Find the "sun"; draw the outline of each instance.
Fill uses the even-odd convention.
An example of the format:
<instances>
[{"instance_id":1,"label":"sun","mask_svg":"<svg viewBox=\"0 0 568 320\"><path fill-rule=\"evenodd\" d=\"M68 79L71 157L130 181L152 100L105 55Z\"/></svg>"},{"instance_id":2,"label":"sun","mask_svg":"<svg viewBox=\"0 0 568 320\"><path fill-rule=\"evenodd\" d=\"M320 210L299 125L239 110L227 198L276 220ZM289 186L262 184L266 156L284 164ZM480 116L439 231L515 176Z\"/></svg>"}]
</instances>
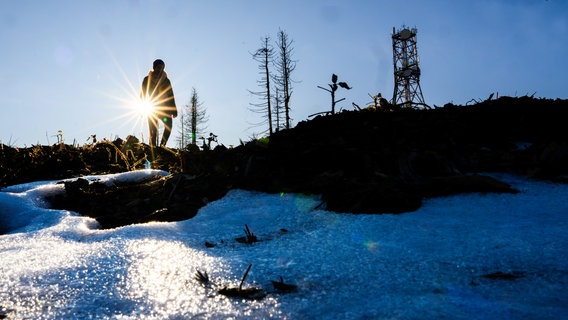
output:
<instances>
[{"instance_id":1,"label":"sun","mask_svg":"<svg viewBox=\"0 0 568 320\"><path fill-rule=\"evenodd\" d=\"M154 109L154 103L149 99L136 99L134 103L134 109L138 115L143 116L141 117L146 118L151 117Z\"/></svg>"}]
</instances>

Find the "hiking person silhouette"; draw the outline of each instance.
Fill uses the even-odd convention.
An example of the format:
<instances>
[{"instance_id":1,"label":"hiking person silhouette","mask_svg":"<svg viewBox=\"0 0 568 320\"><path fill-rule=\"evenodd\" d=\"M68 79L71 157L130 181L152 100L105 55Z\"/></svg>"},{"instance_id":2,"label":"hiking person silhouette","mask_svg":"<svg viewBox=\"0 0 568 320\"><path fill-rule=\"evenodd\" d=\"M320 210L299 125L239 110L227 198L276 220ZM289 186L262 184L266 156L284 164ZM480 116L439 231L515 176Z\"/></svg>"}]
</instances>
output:
<instances>
[{"instance_id":1,"label":"hiking person silhouette","mask_svg":"<svg viewBox=\"0 0 568 320\"><path fill-rule=\"evenodd\" d=\"M173 118L177 117L177 110L171 83L165 71L165 63L160 59L153 61L153 68L143 80L141 94L141 99L150 103L153 111L148 115L149 135L149 143L151 147L157 146L158 140L159 121L163 123L164 127L162 138L160 143L160 147L165 147L171 133L173 122Z\"/></svg>"}]
</instances>

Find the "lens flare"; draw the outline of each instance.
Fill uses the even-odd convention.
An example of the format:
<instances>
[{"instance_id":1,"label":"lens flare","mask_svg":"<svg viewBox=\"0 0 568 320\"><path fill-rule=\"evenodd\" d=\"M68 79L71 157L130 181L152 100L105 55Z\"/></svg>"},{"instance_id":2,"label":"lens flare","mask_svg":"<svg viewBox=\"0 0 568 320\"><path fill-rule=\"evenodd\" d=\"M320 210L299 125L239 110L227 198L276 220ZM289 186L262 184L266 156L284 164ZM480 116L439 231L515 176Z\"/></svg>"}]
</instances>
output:
<instances>
[{"instance_id":1,"label":"lens flare","mask_svg":"<svg viewBox=\"0 0 568 320\"><path fill-rule=\"evenodd\" d=\"M116 67L116 71L120 76L120 78L111 77L109 86L103 91L99 91L95 89L96 92L108 98L108 103L102 107L108 108L107 113L109 116L104 120L100 122L94 123L92 130L103 127L112 129L110 133L110 138L115 140L115 137L125 137L129 135L133 135L139 138L141 142L146 142L148 135L148 118L157 116L154 113L154 106L159 105L159 100L154 101L141 97L141 84L146 72L141 72L139 67L134 78L132 78L133 71L126 72L123 67L116 59L113 53L103 44L107 50L110 58Z\"/></svg>"},{"instance_id":2,"label":"lens flare","mask_svg":"<svg viewBox=\"0 0 568 320\"><path fill-rule=\"evenodd\" d=\"M169 97L164 93L150 95L152 95L152 100L147 101L141 96L143 79L148 73L148 69L139 67L139 64L129 60L125 65L119 63L114 54L103 40L102 46L106 49L109 58L113 63L116 68L108 80L110 84L102 89L94 89L95 93L99 94L108 98L108 102L101 107L106 108L105 113L107 116L102 121L96 122L87 130L93 130L103 128L106 130L111 127L110 138L113 139L116 137L125 137L129 135L133 135L139 138L143 142L147 142L148 138L148 119L151 117L158 122L163 121L162 116L166 113L161 106L165 105ZM188 75L178 75L177 79L187 78ZM172 126L170 118L167 118L168 126ZM105 136L104 133L99 136Z\"/></svg>"},{"instance_id":3,"label":"lens flare","mask_svg":"<svg viewBox=\"0 0 568 320\"><path fill-rule=\"evenodd\" d=\"M357 233L353 233L351 236L353 241L356 243L360 244L366 249L370 252L377 252L379 249L379 243L373 240L366 238L364 238L361 234Z\"/></svg>"}]
</instances>

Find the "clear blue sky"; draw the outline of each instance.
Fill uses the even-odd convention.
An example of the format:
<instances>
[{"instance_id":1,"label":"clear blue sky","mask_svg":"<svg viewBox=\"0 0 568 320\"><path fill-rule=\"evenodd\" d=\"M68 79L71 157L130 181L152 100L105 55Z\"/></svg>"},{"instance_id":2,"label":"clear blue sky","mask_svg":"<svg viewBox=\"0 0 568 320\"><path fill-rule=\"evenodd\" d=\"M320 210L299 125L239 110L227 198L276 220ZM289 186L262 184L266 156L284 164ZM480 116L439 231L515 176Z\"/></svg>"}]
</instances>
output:
<instances>
[{"instance_id":1,"label":"clear blue sky","mask_svg":"<svg viewBox=\"0 0 568 320\"><path fill-rule=\"evenodd\" d=\"M347 98L336 107L352 110L351 102L363 105L372 102L368 94L381 93L391 99L393 90L392 27L416 27L422 74L421 83L425 101L431 105L443 106L447 102L464 104L472 98L483 99L495 91L502 95L519 96L536 93L536 97L568 99L568 0L387 1L302 0L280 1L202 1L75 1L4 1L0 1L0 33L2 70L0 74L0 142L16 146L55 144L60 129L66 142L84 144L90 135L110 139L132 135L147 137L147 129L141 118L126 107L138 94L141 82L156 57L164 60L180 108L189 102L192 87L196 88L209 116L207 133L213 131L224 145L238 144L240 139L246 141L265 128L251 126L259 121L259 115L249 111L250 103L259 102L247 90L258 90L258 68L250 53L260 47L263 36L275 38L279 29L285 30L293 43L297 65L292 77L295 81L291 100L293 125L308 118L309 114L330 110L330 95L316 86L327 86L333 72L354 89L338 91L337 98ZM179 124L176 120L169 146L175 146Z\"/></svg>"}]
</instances>

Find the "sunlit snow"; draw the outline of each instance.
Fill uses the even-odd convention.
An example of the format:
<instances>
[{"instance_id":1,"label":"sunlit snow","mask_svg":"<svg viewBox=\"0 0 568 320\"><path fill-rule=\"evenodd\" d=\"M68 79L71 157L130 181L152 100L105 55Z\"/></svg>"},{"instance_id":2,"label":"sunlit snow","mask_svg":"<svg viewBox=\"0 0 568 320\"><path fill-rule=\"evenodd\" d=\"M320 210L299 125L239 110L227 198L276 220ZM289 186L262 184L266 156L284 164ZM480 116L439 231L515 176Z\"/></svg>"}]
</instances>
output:
<instances>
[{"instance_id":1,"label":"sunlit snow","mask_svg":"<svg viewBox=\"0 0 568 320\"><path fill-rule=\"evenodd\" d=\"M136 319L438 319L558 319L568 316L568 185L534 181L500 174L500 178L519 190L520 194L468 194L427 200L419 211L397 215L365 215L337 214L320 209L319 197L294 194L270 194L236 190L202 208L195 218L181 222L140 224L109 230L99 230L96 221L68 211L47 209L43 199L46 194L65 191L57 182L39 182L5 188L0 193L0 268L0 315L15 319L68 319L91 318ZM229 299L216 291L223 286L238 286L249 263L252 267L243 287L257 286L268 292L262 300ZM110 183L122 180L134 181L165 172L146 170L116 175L89 177ZM281 275L286 283L298 285L297 292L279 293L271 286ZM244 236L245 223L260 241L253 244L238 243L235 238ZM196 270L207 271L212 283L205 287L195 279ZM491 274L513 275L515 279L487 278Z\"/></svg>"}]
</instances>

